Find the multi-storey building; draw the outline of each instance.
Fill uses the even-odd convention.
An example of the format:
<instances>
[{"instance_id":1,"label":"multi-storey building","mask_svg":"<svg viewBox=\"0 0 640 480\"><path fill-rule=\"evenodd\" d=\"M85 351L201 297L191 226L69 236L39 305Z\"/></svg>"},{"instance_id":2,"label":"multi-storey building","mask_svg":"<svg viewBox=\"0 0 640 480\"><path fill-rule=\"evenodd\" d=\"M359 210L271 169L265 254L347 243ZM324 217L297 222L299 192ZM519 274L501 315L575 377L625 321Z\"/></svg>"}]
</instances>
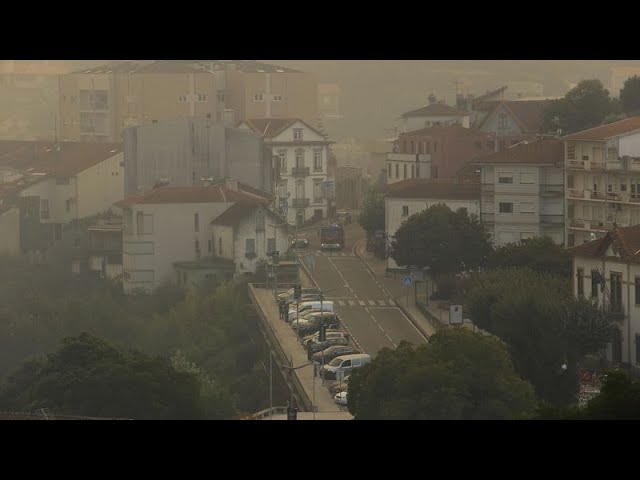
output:
<instances>
[{"instance_id":1,"label":"multi-storey building","mask_svg":"<svg viewBox=\"0 0 640 480\"><path fill-rule=\"evenodd\" d=\"M440 103L436 101L435 96L430 96L428 105L422 107L402 114L401 118L403 121L404 132L409 132L434 126L460 125L468 129L470 116L468 112L459 110L444 103Z\"/></svg>"},{"instance_id":2,"label":"multi-storey building","mask_svg":"<svg viewBox=\"0 0 640 480\"><path fill-rule=\"evenodd\" d=\"M481 170L481 220L492 233L495 245L517 242L523 239L538 236L548 236L561 245L564 241L564 143L559 139L544 139L528 143L522 143L484 158L475 164Z\"/></svg>"},{"instance_id":3,"label":"multi-storey building","mask_svg":"<svg viewBox=\"0 0 640 480\"><path fill-rule=\"evenodd\" d=\"M620 121L575 133L564 137L565 147L566 191L566 245L573 246L601 237L614 226L622 227L640 224L640 117L632 117Z\"/></svg>"},{"instance_id":4,"label":"multi-storey building","mask_svg":"<svg viewBox=\"0 0 640 480\"><path fill-rule=\"evenodd\" d=\"M327 163L328 163L330 142L318 131L302 120L294 118L286 119L251 119L241 123L238 127L252 130L255 134L264 138L267 146L271 147L274 163L274 169L279 172L276 191L276 208L290 223L300 226L312 219L326 218L332 207L330 203L334 196L335 188L333 180L328 178Z\"/></svg>"}]
</instances>

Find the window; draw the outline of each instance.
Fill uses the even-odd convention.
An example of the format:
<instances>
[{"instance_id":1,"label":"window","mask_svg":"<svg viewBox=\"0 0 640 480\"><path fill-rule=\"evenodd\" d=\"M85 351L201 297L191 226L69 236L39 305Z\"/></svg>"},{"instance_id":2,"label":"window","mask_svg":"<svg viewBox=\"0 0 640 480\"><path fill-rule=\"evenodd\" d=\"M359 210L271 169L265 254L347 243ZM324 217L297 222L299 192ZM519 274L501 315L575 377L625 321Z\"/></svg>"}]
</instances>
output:
<instances>
[{"instance_id":1,"label":"window","mask_svg":"<svg viewBox=\"0 0 640 480\"><path fill-rule=\"evenodd\" d=\"M246 256L255 256L255 239L249 239L249 238L245 240L245 252Z\"/></svg>"},{"instance_id":2,"label":"window","mask_svg":"<svg viewBox=\"0 0 640 480\"><path fill-rule=\"evenodd\" d=\"M208 253L212 253L212 243L213 243L211 239L209 239L208 242Z\"/></svg>"},{"instance_id":3,"label":"window","mask_svg":"<svg viewBox=\"0 0 640 480\"><path fill-rule=\"evenodd\" d=\"M186 102L186 95L180 95L178 99L179 102Z\"/></svg>"},{"instance_id":4,"label":"window","mask_svg":"<svg viewBox=\"0 0 640 480\"><path fill-rule=\"evenodd\" d=\"M411 178L415 178L415 165L412 164L411 167Z\"/></svg>"},{"instance_id":5,"label":"window","mask_svg":"<svg viewBox=\"0 0 640 480\"><path fill-rule=\"evenodd\" d=\"M195 250L196 254L200 254L200 246L199 241L197 238L195 241Z\"/></svg>"},{"instance_id":6,"label":"window","mask_svg":"<svg viewBox=\"0 0 640 480\"><path fill-rule=\"evenodd\" d=\"M581 298L585 297L584 296L584 269L582 268L578 268L577 271L577 295Z\"/></svg>"},{"instance_id":7,"label":"window","mask_svg":"<svg viewBox=\"0 0 640 480\"><path fill-rule=\"evenodd\" d=\"M199 213L195 213L194 216L194 226L195 232L199 232Z\"/></svg>"},{"instance_id":8,"label":"window","mask_svg":"<svg viewBox=\"0 0 640 480\"><path fill-rule=\"evenodd\" d=\"M208 95L204 94L198 94L197 97L199 102L207 102L208 100Z\"/></svg>"},{"instance_id":9,"label":"window","mask_svg":"<svg viewBox=\"0 0 640 480\"><path fill-rule=\"evenodd\" d=\"M589 160L589 156L587 155L583 155L582 158L583 161L587 161Z\"/></svg>"},{"instance_id":10,"label":"window","mask_svg":"<svg viewBox=\"0 0 640 480\"><path fill-rule=\"evenodd\" d=\"M499 212L502 213L513 213L513 203L499 203Z\"/></svg>"},{"instance_id":11,"label":"window","mask_svg":"<svg viewBox=\"0 0 640 480\"><path fill-rule=\"evenodd\" d=\"M295 128L297 129L293 129L293 136L294 140L303 140L303 129L299 128Z\"/></svg>"},{"instance_id":12,"label":"window","mask_svg":"<svg viewBox=\"0 0 640 480\"><path fill-rule=\"evenodd\" d=\"M426 142L426 153L429 154L431 153L431 144L430 142Z\"/></svg>"},{"instance_id":13,"label":"window","mask_svg":"<svg viewBox=\"0 0 640 480\"><path fill-rule=\"evenodd\" d=\"M267 241L267 253L268 255L271 254L276 251L276 239L274 238L268 238Z\"/></svg>"},{"instance_id":14,"label":"window","mask_svg":"<svg viewBox=\"0 0 640 480\"><path fill-rule=\"evenodd\" d=\"M263 209L259 208L256 212L256 231L264 231L265 229L265 213Z\"/></svg>"},{"instance_id":15,"label":"window","mask_svg":"<svg viewBox=\"0 0 640 480\"><path fill-rule=\"evenodd\" d=\"M501 129L506 129L508 126L507 115L505 114L500 114L498 117L498 128Z\"/></svg>"},{"instance_id":16,"label":"window","mask_svg":"<svg viewBox=\"0 0 640 480\"><path fill-rule=\"evenodd\" d=\"M221 256L223 255L222 242L222 237L219 237L218 247L218 255Z\"/></svg>"},{"instance_id":17,"label":"window","mask_svg":"<svg viewBox=\"0 0 640 480\"><path fill-rule=\"evenodd\" d=\"M50 216L49 209L49 200L47 199L42 199L40 202L40 218L43 219L49 219L49 214Z\"/></svg>"},{"instance_id":18,"label":"window","mask_svg":"<svg viewBox=\"0 0 640 480\"><path fill-rule=\"evenodd\" d=\"M263 100L263 94L261 93L256 93L254 96L254 101L257 102L262 102Z\"/></svg>"},{"instance_id":19,"label":"window","mask_svg":"<svg viewBox=\"0 0 640 480\"><path fill-rule=\"evenodd\" d=\"M407 164L405 164L407 163L403 164L403 171L404 179L408 178L407 177Z\"/></svg>"},{"instance_id":20,"label":"window","mask_svg":"<svg viewBox=\"0 0 640 480\"><path fill-rule=\"evenodd\" d=\"M278 152L278 156L279 162L280 172L286 172L287 167L286 156L286 150L284 150Z\"/></svg>"},{"instance_id":21,"label":"window","mask_svg":"<svg viewBox=\"0 0 640 480\"><path fill-rule=\"evenodd\" d=\"M591 298L597 298L598 296L598 271L596 270L591 270ZM636 279L636 293L638 286L638 282L637 284L638 279ZM636 304L639 298L637 292L636 295Z\"/></svg>"},{"instance_id":22,"label":"window","mask_svg":"<svg viewBox=\"0 0 640 480\"><path fill-rule=\"evenodd\" d=\"M296 168L304 168L304 150L300 149L299 149L295 151L295 158Z\"/></svg>"},{"instance_id":23,"label":"window","mask_svg":"<svg viewBox=\"0 0 640 480\"><path fill-rule=\"evenodd\" d=\"M388 167L388 178L392 178L392 164L389 164Z\"/></svg>"},{"instance_id":24,"label":"window","mask_svg":"<svg viewBox=\"0 0 640 480\"><path fill-rule=\"evenodd\" d=\"M314 152L314 161L313 165L314 167L314 171L322 171L323 167L322 162L322 152L321 150L317 150L315 151Z\"/></svg>"},{"instance_id":25,"label":"window","mask_svg":"<svg viewBox=\"0 0 640 480\"><path fill-rule=\"evenodd\" d=\"M294 198L301 200L305 198L305 185L304 180L298 180L296 183L296 197Z\"/></svg>"},{"instance_id":26,"label":"window","mask_svg":"<svg viewBox=\"0 0 640 480\"><path fill-rule=\"evenodd\" d=\"M402 215L403 217L407 217L409 214L409 207L407 206L402 206Z\"/></svg>"},{"instance_id":27,"label":"window","mask_svg":"<svg viewBox=\"0 0 640 480\"><path fill-rule=\"evenodd\" d=\"M620 191L622 192L626 192L627 190L627 185L626 183L622 183L621 185L620 183Z\"/></svg>"},{"instance_id":28,"label":"window","mask_svg":"<svg viewBox=\"0 0 640 480\"><path fill-rule=\"evenodd\" d=\"M420 170L419 165L416 165L416 178L420 178Z\"/></svg>"},{"instance_id":29,"label":"window","mask_svg":"<svg viewBox=\"0 0 640 480\"><path fill-rule=\"evenodd\" d=\"M153 215L146 215L141 212L137 212L136 219L136 231L137 235L149 234L153 233Z\"/></svg>"},{"instance_id":30,"label":"window","mask_svg":"<svg viewBox=\"0 0 640 480\"><path fill-rule=\"evenodd\" d=\"M65 203L65 208L67 213L69 213L71 210L71 199L67 199Z\"/></svg>"},{"instance_id":31,"label":"window","mask_svg":"<svg viewBox=\"0 0 640 480\"><path fill-rule=\"evenodd\" d=\"M274 95L273 97L273 101L279 102L282 101L282 96L280 95Z\"/></svg>"},{"instance_id":32,"label":"window","mask_svg":"<svg viewBox=\"0 0 640 480\"><path fill-rule=\"evenodd\" d=\"M640 305L640 277L635 276L635 303L636 305Z\"/></svg>"},{"instance_id":33,"label":"window","mask_svg":"<svg viewBox=\"0 0 640 480\"><path fill-rule=\"evenodd\" d=\"M569 235L568 233L567 244L568 242L568 247L572 247L575 246L575 234L571 233Z\"/></svg>"},{"instance_id":34,"label":"window","mask_svg":"<svg viewBox=\"0 0 640 480\"><path fill-rule=\"evenodd\" d=\"M574 144L568 144L567 147L567 158L570 160L575 160L576 158L576 145Z\"/></svg>"},{"instance_id":35,"label":"window","mask_svg":"<svg viewBox=\"0 0 640 480\"><path fill-rule=\"evenodd\" d=\"M279 184L279 190L278 194L281 199L285 199L288 195L288 191L287 186L288 182L285 178L285 180L281 180Z\"/></svg>"},{"instance_id":36,"label":"window","mask_svg":"<svg viewBox=\"0 0 640 480\"><path fill-rule=\"evenodd\" d=\"M217 101L222 103L223 102L225 101L225 93L223 92L218 92L217 95Z\"/></svg>"},{"instance_id":37,"label":"window","mask_svg":"<svg viewBox=\"0 0 640 480\"><path fill-rule=\"evenodd\" d=\"M319 203L323 201L324 200L323 196L322 179L314 179L313 187L314 203Z\"/></svg>"},{"instance_id":38,"label":"window","mask_svg":"<svg viewBox=\"0 0 640 480\"><path fill-rule=\"evenodd\" d=\"M521 202L520 205L520 213L523 214L533 214L534 212L534 206L533 202Z\"/></svg>"},{"instance_id":39,"label":"window","mask_svg":"<svg viewBox=\"0 0 640 480\"><path fill-rule=\"evenodd\" d=\"M574 188L574 179L573 175L568 175L567 178L567 187L570 188Z\"/></svg>"},{"instance_id":40,"label":"window","mask_svg":"<svg viewBox=\"0 0 640 480\"><path fill-rule=\"evenodd\" d=\"M512 184L513 182L513 177L509 176L510 177L504 176L500 176L498 180L499 180L498 184Z\"/></svg>"},{"instance_id":41,"label":"window","mask_svg":"<svg viewBox=\"0 0 640 480\"><path fill-rule=\"evenodd\" d=\"M612 272L610 276L610 306L612 312L621 313L622 311L622 274Z\"/></svg>"},{"instance_id":42,"label":"window","mask_svg":"<svg viewBox=\"0 0 640 480\"><path fill-rule=\"evenodd\" d=\"M395 177L396 179L399 178L399 163L396 163L395 166Z\"/></svg>"},{"instance_id":43,"label":"window","mask_svg":"<svg viewBox=\"0 0 640 480\"><path fill-rule=\"evenodd\" d=\"M607 189L608 193L612 193L613 191L613 186L612 184L608 184Z\"/></svg>"},{"instance_id":44,"label":"window","mask_svg":"<svg viewBox=\"0 0 640 480\"><path fill-rule=\"evenodd\" d=\"M522 173L520 176L520 184L534 184L534 174L532 173Z\"/></svg>"}]
</instances>

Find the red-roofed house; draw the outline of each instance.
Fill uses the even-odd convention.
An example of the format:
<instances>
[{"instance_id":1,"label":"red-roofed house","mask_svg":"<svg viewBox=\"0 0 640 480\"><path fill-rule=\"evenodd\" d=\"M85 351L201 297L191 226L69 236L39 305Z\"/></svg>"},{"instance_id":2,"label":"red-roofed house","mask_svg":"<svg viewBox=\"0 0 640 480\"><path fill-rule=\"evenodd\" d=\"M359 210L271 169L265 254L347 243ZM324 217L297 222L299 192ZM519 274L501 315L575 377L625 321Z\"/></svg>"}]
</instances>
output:
<instances>
[{"instance_id":1,"label":"red-roofed house","mask_svg":"<svg viewBox=\"0 0 640 480\"><path fill-rule=\"evenodd\" d=\"M390 242L400 226L412 215L417 214L435 204L443 203L454 211L462 208L467 210L468 214L480 215L480 184L458 183L425 179L409 179L385 186L385 231ZM387 258L387 269L393 270L404 266L398 266L392 258Z\"/></svg>"},{"instance_id":2,"label":"red-roofed house","mask_svg":"<svg viewBox=\"0 0 640 480\"><path fill-rule=\"evenodd\" d=\"M128 198L116 204L123 209L124 224L123 241L123 289L128 293L137 290L148 292L167 282L189 287L209 278L225 279L236 274L255 273L258 263L266 261L268 253L276 249L287 250L287 230L268 208L271 196L232 180L228 180L224 183L199 187L159 187L141 196ZM280 225L274 231L270 224Z\"/></svg>"},{"instance_id":3,"label":"red-roofed house","mask_svg":"<svg viewBox=\"0 0 640 480\"><path fill-rule=\"evenodd\" d=\"M578 132L564 137L565 147L567 223L566 240L568 246L579 245L594 238L600 238L615 225L622 227L640 224L640 117L632 117L623 120Z\"/></svg>"},{"instance_id":4,"label":"red-roofed house","mask_svg":"<svg viewBox=\"0 0 640 480\"><path fill-rule=\"evenodd\" d=\"M598 239L574 247L567 250L573 255L573 291L576 297L583 297L592 299L612 314L616 328L615 333L606 353L608 359L614 363L627 362L636 369L640 369L640 224L630 227L614 228Z\"/></svg>"},{"instance_id":5,"label":"red-roofed house","mask_svg":"<svg viewBox=\"0 0 640 480\"><path fill-rule=\"evenodd\" d=\"M296 224L300 226L312 219L326 218L331 210L331 201L334 195L334 189L329 182L327 166L329 155L328 147L330 143L318 130L302 120L295 118L253 118L240 123L238 128L249 129L259 136L264 138L265 145L271 148L274 160L274 171L279 174L276 191L276 203L278 212L286 218L289 224Z\"/></svg>"},{"instance_id":6,"label":"red-roofed house","mask_svg":"<svg viewBox=\"0 0 640 480\"><path fill-rule=\"evenodd\" d=\"M523 239L538 236L549 236L558 244L564 243L564 143L557 139L545 139L526 143L522 143L483 158L474 164L481 169L482 188L481 217L482 221L492 233L495 245L517 242Z\"/></svg>"},{"instance_id":7,"label":"red-roofed house","mask_svg":"<svg viewBox=\"0 0 640 480\"><path fill-rule=\"evenodd\" d=\"M438 126L459 125L468 128L470 115L469 113L443 103L438 103L433 96L429 98L429 104L414 110L403 113L401 117L404 123L404 131L409 132L434 126Z\"/></svg>"}]
</instances>

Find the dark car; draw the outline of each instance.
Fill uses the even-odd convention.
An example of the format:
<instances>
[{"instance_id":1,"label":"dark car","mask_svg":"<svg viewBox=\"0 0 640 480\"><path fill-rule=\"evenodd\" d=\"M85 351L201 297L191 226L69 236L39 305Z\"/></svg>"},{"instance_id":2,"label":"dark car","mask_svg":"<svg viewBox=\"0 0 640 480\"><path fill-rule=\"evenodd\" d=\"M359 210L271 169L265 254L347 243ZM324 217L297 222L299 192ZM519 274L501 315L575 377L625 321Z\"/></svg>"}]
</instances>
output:
<instances>
[{"instance_id":1,"label":"dark car","mask_svg":"<svg viewBox=\"0 0 640 480\"><path fill-rule=\"evenodd\" d=\"M293 322L292 327L297 330L299 335L303 337L319 331L322 323L324 322L328 330L337 330L340 326L340 321L337 315L332 312L315 312L297 322Z\"/></svg>"},{"instance_id":2,"label":"dark car","mask_svg":"<svg viewBox=\"0 0 640 480\"><path fill-rule=\"evenodd\" d=\"M334 345L324 350L313 354L311 360L315 362L321 363L323 359L323 351L324 353L324 364L328 363L336 357L344 355L357 354L361 353L359 350L349 345Z\"/></svg>"},{"instance_id":3,"label":"dark car","mask_svg":"<svg viewBox=\"0 0 640 480\"><path fill-rule=\"evenodd\" d=\"M295 248L305 248L310 244L306 235L298 234L293 238L291 242L291 246Z\"/></svg>"}]
</instances>

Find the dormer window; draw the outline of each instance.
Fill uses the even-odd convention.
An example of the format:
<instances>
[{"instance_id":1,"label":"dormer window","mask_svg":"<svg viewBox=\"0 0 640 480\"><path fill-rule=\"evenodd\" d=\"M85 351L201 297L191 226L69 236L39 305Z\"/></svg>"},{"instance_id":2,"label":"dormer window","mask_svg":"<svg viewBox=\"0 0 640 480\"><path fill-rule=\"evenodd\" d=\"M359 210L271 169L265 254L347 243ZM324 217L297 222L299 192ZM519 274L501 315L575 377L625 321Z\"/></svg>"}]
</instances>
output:
<instances>
[{"instance_id":1,"label":"dormer window","mask_svg":"<svg viewBox=\"0 0 640 480\"><path fill-rule=\"evenodd\" d=\"M293 129L293 136L294 140L303 140L303 129L299 128L295 128L297 129Z\"/></svg>"}]
</instances>

